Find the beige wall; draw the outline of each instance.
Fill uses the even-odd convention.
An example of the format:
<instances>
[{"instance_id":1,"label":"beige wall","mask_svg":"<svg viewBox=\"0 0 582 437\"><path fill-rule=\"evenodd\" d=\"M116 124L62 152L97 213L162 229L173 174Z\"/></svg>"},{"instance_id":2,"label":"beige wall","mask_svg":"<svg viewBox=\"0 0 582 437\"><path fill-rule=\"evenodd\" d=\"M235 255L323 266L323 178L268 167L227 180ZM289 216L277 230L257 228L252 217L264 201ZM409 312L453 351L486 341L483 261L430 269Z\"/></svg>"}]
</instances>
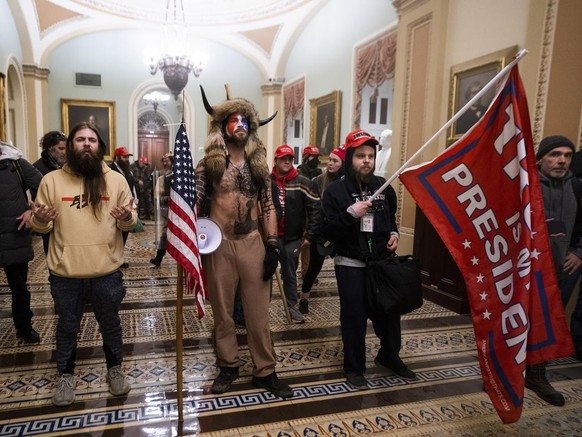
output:
<instances>
[{"instance_id":1,"label":"beige wall","mask_svg":"<svg viewBox=\"0 0 582 437\"><path fill-rule=\"evenodd\" d=\"M567 136L579 146L581 145L580 134L580 126L582 103L582 2L578 0L560 0L558 4L552 56L550 66L549 85L543 127L543 136L558 134Z\"/></svg>"},{"instance_id":2,"label":"beige wall","mask_svg":"<svg viewBox=\"0 0 582 437\"><path fill-rule=\"evenodd\" d=\"M534 134L538 131L540 136L556 133L564 134L580 142L582 99L582 88L579 84L582 72L582 1L576 0L476 0L392 0L399 14L398 33L398 48L395 83L394 152L400 158L391 162L392 174L404 162L449 119L450 84L451 68L514 46L527 49L529 54L520 62L519 68L527 93ZM399 225L401 232L400 253L411 253L414 237L415 203L398 182L393 182L399 196ZM446 134L442 134L413 164L418 164L432 159L446 148Z\"/></svg>"}]
</instances>

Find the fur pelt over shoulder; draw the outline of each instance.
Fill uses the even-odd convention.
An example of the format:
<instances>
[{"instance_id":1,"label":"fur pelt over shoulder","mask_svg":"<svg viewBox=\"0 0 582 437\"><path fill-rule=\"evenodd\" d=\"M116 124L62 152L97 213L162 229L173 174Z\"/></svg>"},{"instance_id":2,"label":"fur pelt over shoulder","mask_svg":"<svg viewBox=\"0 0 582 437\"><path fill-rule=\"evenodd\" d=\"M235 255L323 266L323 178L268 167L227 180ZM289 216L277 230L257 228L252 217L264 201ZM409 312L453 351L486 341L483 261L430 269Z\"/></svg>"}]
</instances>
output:
<instances>
[{"instance_id":1,"label":"fur pelt over shoulder","mask_svg":"<svg viewBox=\"0 0 582 437\"><path fill-rule=\"evenodd\" d=\"M209 180L213 182L220 180L226 168L227 160L227 151L224 138L224 130L225 122L230 115L237 112L242 114L247 118L249 129L249 136L245 151L245 156L248 161L253 181L262 189L266 186L269 176L266 148L257 135L258 127L271 121L277 113L265 121L260 120L254 105L248 100L243 98L231 98L227 84L227 100L213 106L208 103L203 88L201 90L205 107L212 119L210 131L205 146L205 167Z\"/></svg>"}]
</instances>

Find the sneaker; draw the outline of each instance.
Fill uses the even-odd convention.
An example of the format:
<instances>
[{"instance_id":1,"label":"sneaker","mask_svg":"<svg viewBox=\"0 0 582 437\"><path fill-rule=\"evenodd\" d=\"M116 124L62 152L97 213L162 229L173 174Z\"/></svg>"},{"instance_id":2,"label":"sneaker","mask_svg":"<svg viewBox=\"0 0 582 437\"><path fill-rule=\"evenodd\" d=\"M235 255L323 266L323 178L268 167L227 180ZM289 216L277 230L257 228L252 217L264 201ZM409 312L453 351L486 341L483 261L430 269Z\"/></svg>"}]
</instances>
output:
<instances>
[{"instance_id":1,"label":"sneaker","mask_svg":"<svg viewBox=\"0 0 582 437\"><path fill-rule=\"evenodd\" d=\"M40 341L40 337L37 331L36 331L32 328L29 329L31 330L23 331L17 331L17 337L23 339L25 343L29 344L33 344L41 342Z\"/></svg>"},{"instance_id":2,"label":"sneaker","mask_svg":"<svg viewBox=\"0 0 582 437\"><path fill-rule=\"evenodd\" d=\"M253 385L257 387L266 389L274 395L285 399L293 397L293 389L288 385L282 381L278 379L275 371L269 375L264 377L260 377L254 376L252 380Z\"/></svg>"},{"instance_id":3,"label":"sneaker","mask_svg":"<svg viewBox=\"0 0 582 437\"><path fill-rule=\"evenodd\" d=\"M364 374L350 372L345 374L347 382L353 387L356 389L361 390L366 390L369 388L367 379L362 375Z\"/></svg>"},{"instance_id":4,"label":"sneaker","mask_svg":"<svg viewBox=\"0 0 582 437\"><path fill-rule=\"evenodd\" d=\"M75 399L74 388L74 376L71 374L61 374L57 379L55 391L53 395L52 400L53 405L60 407L68 406L72 404Z\"/></svg>"},{"instance_id":5,"label":"sneaker","mask_svg":"<svg viewBox=\"0 0 582 437\"><path fill-rule=\"evenodd\" d=\"M210 391L214 394L221 394L227 391L231 388L232 383L238 378L239 374L239 368L220 367L220 372L216 379L214 380Z\"/></svg>"},{"instance_id":6,"label":"sneaker","mask_svg":"<svg viewBox=\"0 0 582 437\"><path fill-rule=\"evenodd\" d=\"M131 389L131 387L125 376L122 372L120 365L113 367L109 369L106 376L106 380L109 385L109 389L110 393L116 396L126 395Z\"/></svg>"},{"instance_id":7,"label":"sneaker","mask_svg":"<svg viewBox=\"0 0 582 437\"><path fill-rule=\"evenodd\" d=\"M300 313L305 315L309 313L309 304L307 299L301 299L299 303L299 311Z\"/></svg>"},{"instance_id":8,"label":"sneaker","mask_svg":"<svg viewBox=\"0 0 582 437\"><path fill-rule=\"evenodd\" d=\"M294 306L289 306L288 309L293 323L300 324L304 323L304 317L298 309Z\"/></svg>"},{"instance_id":9,"label":"sneaker","mask_svg":"<svg viewBox=\"0 0 582 437\"><path fill-rule=\"evenodd\" d=\"M374 358L374 363L379 367L384 368L390 370L397 375L405 379L413 380L417 378L416 373L409 368L401 361L400 361L399 365L395 365L393 366L386 363L381 362L378 358Z\"/></svg>"}]
</instances>

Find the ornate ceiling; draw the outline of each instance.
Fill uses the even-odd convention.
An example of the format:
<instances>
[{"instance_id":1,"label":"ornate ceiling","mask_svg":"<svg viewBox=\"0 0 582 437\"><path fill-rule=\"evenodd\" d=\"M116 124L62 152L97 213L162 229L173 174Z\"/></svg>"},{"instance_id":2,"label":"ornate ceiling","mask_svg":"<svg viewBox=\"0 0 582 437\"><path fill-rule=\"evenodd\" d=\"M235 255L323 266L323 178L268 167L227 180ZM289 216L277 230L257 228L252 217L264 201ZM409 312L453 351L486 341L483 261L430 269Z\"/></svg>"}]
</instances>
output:
<instances>
[{"instance_id":1,"label":"ornate ceiling","mask_svg":"<svg viewBox=\"0 0 582 437\"><path fill-rule=\"evenodd\" d=\"M179 8L183 2L186 23L193 36L211 39L239 50L261 66L269 74L276 74L277 65L302 26L328 0L8 0L12 10L25 22L32 46L31 52L36 62L41 63L55 46L78 35L108 29L143 29L160 31L165 20L168 2L172 11L175 1Z\"/></svg>"},{"instance_id":2,"label":"ornate ceiling","mask_svg":"<svg viewBox=\"0 0 582 437\"><path fill-rule=\"evenodd\" d=\"M187 22L191 25L239 25L243 23L247 23L252 26L258 22L269 19L275 19L305 4L311 0L169 0L171 10L175 2L179 10L181 4L183 4ZM167 0L53 0L52 2L72 10L83 11L91 11L119 16L132 20L155 22L163 22L166 10Z\"/></svg>"}]
</instances>

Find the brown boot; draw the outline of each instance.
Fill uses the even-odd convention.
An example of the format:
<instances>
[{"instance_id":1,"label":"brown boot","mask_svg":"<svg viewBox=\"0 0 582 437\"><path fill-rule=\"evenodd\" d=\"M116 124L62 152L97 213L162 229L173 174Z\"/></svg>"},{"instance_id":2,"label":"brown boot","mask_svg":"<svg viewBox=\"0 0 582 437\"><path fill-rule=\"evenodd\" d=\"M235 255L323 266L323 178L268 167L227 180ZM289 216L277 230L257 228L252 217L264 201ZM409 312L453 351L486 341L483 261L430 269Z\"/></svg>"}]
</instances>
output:
<instances>
[{"instance_id":1,"label":"brown boot","mask_svg":"<svg viewBox=\"0 0 582 437\"><path fill-rule=\"evenodd\" d=\"M541 363L539 364L526 366L526 375L525 386L529 389L533 391L543 400L554 406L562 406L565 404L565 400L564 396L552 387L546 377L546 363Z\"/></svg>"}]
</instances>

